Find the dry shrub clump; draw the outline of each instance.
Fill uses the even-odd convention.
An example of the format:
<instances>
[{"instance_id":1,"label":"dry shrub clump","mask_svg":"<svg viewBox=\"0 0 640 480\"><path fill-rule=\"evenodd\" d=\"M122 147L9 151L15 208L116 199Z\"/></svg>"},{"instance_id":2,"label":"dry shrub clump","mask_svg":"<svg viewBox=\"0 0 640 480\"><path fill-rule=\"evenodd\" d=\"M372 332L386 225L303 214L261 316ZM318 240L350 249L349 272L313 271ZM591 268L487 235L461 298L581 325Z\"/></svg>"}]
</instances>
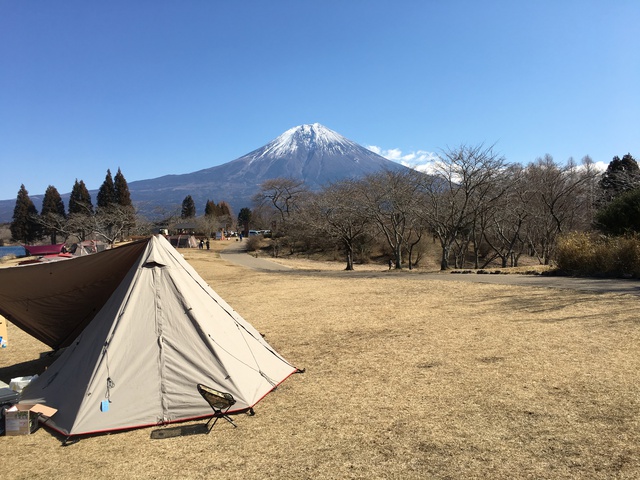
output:
<instances>
[{"instance_id":1,"label":"dry shrub clump","mask_svg":"<svg viewBox=\"0 0 640 480\"><path fill-rule=\"evenodd\" d=\"M560 269L570 274L588 276L599 276L633 278L640 278L640 238L636 235L624 237L611 237L581 232L574 232L560 238L558 242L558 253L557 264Z\"/></svg>"},{"instance_id":2,"label":"dry shrub clump","mask_svg":"<svg viewBox=\"0 0 640 480\"><path fill-rule=\"evenodd\" d=\"M244 242L244 243L246 250L250 252L254 252L258 250L262 247L263 240L263 236L248 236Z\"/></svg>"}]
</instances>

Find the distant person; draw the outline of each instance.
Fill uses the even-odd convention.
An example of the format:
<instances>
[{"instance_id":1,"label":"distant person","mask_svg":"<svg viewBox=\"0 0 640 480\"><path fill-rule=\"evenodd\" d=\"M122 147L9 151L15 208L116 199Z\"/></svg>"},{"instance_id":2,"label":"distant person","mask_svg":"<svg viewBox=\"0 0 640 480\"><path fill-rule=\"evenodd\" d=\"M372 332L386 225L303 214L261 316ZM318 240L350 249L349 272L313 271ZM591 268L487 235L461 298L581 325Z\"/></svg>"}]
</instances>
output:
<instances>
[{"instance_id":1,"label":"distant person","mask_svg":"<svg viewBox=\"0 0 640 480\"><path fill-rule=\"evenodd\" d=\"M240 241L244 240L243 239L243 235L244 234L240 233L239 238Z\"/></svg>"},{"instance_id":2,"label":"distant person","mask_svg":"<svg viewBox=\"0 0 640 480\"><path fill-rule=\"evenodd\" d=\"M203 249L204 247L204 240L201 239L199 245L199 249Z\"/></svg>"},{"instance_id":3,"label":"distant person","mask_svg":"<svg viewBox=\"0 0 640 480\"><path fill-rule=\"evenodd\" d=\"M393 260L391 259L390 258L388 262L389 270L391 270L393 266Z\"/></svg>"},{"instance_id":4,"label":"distant person","mask_svg":"<svg viewBox=\"0 0 640 480\"><path fill-rule=\"evenodd\" d=\"M210 242L208 238L207 237L206 244L206 249L209 250L210 248Z\"/></svg>"}]
</instances>

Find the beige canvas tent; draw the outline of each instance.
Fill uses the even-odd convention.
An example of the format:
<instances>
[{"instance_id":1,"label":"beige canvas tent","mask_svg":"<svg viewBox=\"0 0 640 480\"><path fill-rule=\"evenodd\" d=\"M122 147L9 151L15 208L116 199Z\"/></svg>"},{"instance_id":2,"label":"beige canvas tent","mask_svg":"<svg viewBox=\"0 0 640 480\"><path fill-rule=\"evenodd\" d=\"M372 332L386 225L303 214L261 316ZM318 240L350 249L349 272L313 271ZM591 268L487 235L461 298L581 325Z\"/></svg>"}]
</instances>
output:
<instances>
[{"instance_id":1,"label":"beige canvas tent","mask_svg":"<svg viewBox=\"0 0 640 480\"><path fill-rule=\"evenodd\" d=\"M0 296L0 312L15 323L34 332L57 331L55 335L40 334L51 345L68 346L56 361L23 391L21 403L42 403L59 410L46 424L68 436L156 425L210 416L213 412L195 388L198 383L232 394L237 402L233 408L238 411L252 407L286 378L297 370L277 353L256 330L215 293L163 237L158 236L132 245L58 263L85 268L83 261L109 256L113 270L108 276L116 278L122 268L114 268L115 263L127 263L119 257L132 258L130 266L103 303L92 316L85 306L74 311L77 323L56 329L49 319L32 316L29 309L15 307L10 311L3 306L6 298ZM34 300L37 311L46 312L44 305L55 306L55 298L74 300L51 285L49 294ZM55 273L50 281L57 284L57 277L71 279L71 270ZM15 268L40 269L40 274L53 275L45 270L48 264ZM90 282L85 282L84 294L89 295L98 287ZM81 331L73 341L67 341L71 332ZM61 303L59 310L76 310Z\"/></svg>"},{"instance_id":2,"label":"beige canvas tent","mask_svg":"<svg viewBox=\"0 0 640 480\"><path fill-rule=\"evenodd\" d=\"M101 252L112 247L105 242L94 240L85 240L73 244L70 249L70 253L76 256L81 256L90 255L96 253Z\"/></svg>"}]
</instances>

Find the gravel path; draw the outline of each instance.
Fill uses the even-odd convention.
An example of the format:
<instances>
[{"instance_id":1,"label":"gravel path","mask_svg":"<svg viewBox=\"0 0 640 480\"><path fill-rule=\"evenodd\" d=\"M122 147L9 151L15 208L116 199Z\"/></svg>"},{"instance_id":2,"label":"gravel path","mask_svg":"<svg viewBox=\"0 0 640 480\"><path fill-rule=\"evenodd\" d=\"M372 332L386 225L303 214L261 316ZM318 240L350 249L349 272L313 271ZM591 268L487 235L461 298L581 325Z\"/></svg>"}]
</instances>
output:
<instances>
[{"instance_id":1,"label":"gravel path","mask_svg":"<svg viewBox=\"0 0 640 480\"><path fill-rule=\"evenodd\" d=\"M233 241L220 253L221 259L255 270L278 271L289 271L294 270L291 268L269 260L253 256L246 252L244 241Z\"/></svg>"},{"instance_id":2,"label":"gravel path","mask_svg":"<svg viewBox=\"0 0 640 480\"><path fill-rule=\"evenodd\" d=\"M262 258L252 256L245 251L243 242L234 241L220 254L223 259L250 269L265 271L273 271L330 276L337 275L372 278L388 275L412 275L415 279L495 284L576 290L583 292L628 294L640 296L640 281L635 280L586 278L580 277L505 274L475 274L425 273L388 271L382 267L380 271L347 272L343 271L302 271Z\"/></svg>"}]
</instances>

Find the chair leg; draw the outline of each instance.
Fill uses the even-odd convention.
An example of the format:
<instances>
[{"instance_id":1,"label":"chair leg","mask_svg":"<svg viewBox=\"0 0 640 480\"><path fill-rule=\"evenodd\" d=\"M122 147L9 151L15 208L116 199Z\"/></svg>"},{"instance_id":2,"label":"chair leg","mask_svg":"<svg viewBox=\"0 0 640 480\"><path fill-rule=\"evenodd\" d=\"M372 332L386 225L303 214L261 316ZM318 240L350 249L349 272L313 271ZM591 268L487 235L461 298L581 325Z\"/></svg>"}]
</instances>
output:
<instances>
[{"instance_id":1,"label":"chair leg","mask_svg":"<svg viewBox=\"0 0 640 480\"><path fill-rule=\"evenodd\" d=\"M219 418L223 418L233 425L234 428L237 428L237 426L229 416L224 413L220 410L214 410L214 416L207 422L207 426L208 428L207 435L211 431L217 422ZM213 422L209 428L209 422L210 424L213 419Z\"/></svg>"},{"instance_id":2,"label":"chair leg","mask_svg":"<svg viewBox=\"0 0 640 480\"><path fill-rule=\"evenodd\" d=\"M209 434L212 429L215 425L219 417L216 415L215 415L211 418L210 418L206 425L207 429L207 434ZM211 423L212 421L213 419L213 423Z\"/></svg>"},{"instance_id":3,"label":"chair leg","mask_svg":"<svg viewBox=\"0 0 640 480\"><path fill-rule=\"evenodd\" d=\"M223 418L233 425L234 428L237 428L237 426L229 416L223 414L222 417Z\"/></svg>"}]
</instances>

